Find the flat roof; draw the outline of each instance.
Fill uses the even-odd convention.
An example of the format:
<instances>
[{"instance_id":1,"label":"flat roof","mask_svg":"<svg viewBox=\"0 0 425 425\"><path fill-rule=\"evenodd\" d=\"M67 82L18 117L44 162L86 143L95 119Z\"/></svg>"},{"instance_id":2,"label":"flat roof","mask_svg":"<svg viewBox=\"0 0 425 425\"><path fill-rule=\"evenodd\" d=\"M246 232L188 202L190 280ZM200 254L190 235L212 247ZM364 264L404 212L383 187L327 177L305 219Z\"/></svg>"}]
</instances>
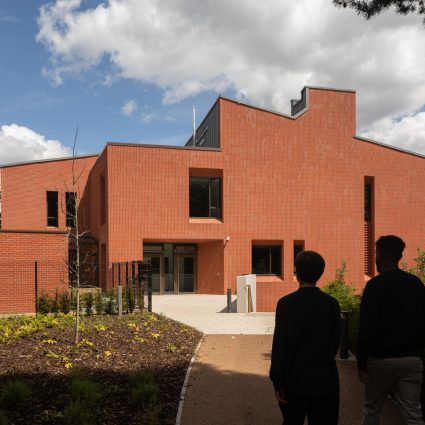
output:
<instances>
[{"instance_id":1,"label":"flat roof","mask_svg":"<svg viewBox=\"0 0 425 425\"><path fill-rule=\"evenodd\" d=\"M90 154L86 155L81 155L72 157L67 157L53 158L37 160L27 161L15 163L12 163L0 164L0 169L5 168L17 166L28 165L38 163L44 163L49 162L62 161L92 157L97 157L100 155L98 154Z\"/></svg>"}]
</instances>

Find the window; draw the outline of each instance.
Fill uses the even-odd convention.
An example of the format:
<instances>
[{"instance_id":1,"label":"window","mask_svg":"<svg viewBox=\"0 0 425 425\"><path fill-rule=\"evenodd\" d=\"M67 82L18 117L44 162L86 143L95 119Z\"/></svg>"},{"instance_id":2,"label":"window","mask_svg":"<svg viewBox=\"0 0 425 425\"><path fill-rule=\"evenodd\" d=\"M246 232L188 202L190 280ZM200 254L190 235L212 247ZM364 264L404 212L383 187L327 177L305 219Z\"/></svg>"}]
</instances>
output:
<instances>
[{"instance_id":1,"label":"window","mask_svg":"<svg viewBox=\"0 0 425 425\"><path fill-rule=\"evenodd\" d=\"M368 223L372 221L372 184L370 181L366 181L364 187L364 221Z\"/></svg>"},{"instance_id":2,"label":"window","mask_svg":"<svg viewBox=\"0 0 425 425\"><path fill-rule=\"evenodd\" d=\"M189 195L190 203L189 207L190 213L190 217L202 217L221 218L221 178L197 177L189 177Z\"/></svg>"},{"instance_id":3,"label":"window","mask_svg":"<svg viewBox=\"0 0 425 425\"><path fill-rule=\"evenodd\" d=\"M101 225L105 223L106 221L106 182L104 177L100 175L100 223Z\"/></svg>"},{"instance_id":4,"label":"window","mask_svg":"<svg viewBox=\"0 0 425 425\"><path fill-rule=\"evenodd\" d=\"M259 275L281 275L281 246L252 246L252 273Z\"/></svg>"},{"instance_id":5,"label":"window","mask_svg":"<svg viewBox=\"0 0 425 425\"><path fill-rule=\"evenodd\" d=\"M47 191L47 226L50 227L58 227L58 192L56 191Z\"/></svg>"},{"instance_id":6,"label":"window","mask_svg":"<svg viewBox=\"0 0 425 425\"><path fill-rule=\"evenodd\" d=\"M74 192L66 192L66 226L69 227L75 227L76 215L76 193Z\"/></svg>"}]
</instances>

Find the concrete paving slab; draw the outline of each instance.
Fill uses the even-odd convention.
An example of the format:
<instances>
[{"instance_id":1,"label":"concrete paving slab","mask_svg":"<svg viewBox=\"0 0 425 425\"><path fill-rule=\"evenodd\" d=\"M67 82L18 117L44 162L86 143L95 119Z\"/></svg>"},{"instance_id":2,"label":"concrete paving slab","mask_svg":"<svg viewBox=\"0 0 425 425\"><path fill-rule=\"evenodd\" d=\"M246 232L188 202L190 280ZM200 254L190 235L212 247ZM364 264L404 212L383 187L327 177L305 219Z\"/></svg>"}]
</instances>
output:
<instances>
[{"instance_id":1,"label":"concrete paving slab","mask_svg":"<svg viewBox=\"0 0 425 425\"><path fill-rule=\"evenodd\" d=\"M227 313L227 300L226 295L217 295L182 294L178 295L154 295L152 301L153 311L157 313L161 313L170 318L191 326L206 334L273 334L275 317L274 313ZM233 297L233 306L237 298Z\"/></svg>"}]
</instances>

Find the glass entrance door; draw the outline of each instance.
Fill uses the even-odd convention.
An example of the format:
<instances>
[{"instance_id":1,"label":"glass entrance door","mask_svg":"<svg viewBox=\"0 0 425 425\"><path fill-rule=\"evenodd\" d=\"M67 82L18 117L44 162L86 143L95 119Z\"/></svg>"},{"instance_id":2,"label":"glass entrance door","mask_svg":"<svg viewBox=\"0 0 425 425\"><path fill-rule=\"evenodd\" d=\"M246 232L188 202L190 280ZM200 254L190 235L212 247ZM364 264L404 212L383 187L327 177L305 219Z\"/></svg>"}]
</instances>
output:
<instances>
[{"instance_id":1,"label":"glass entrance door","mask_svg":"<svg viewBox=\"0 0 425 425\"><path fill-rule=\"evenodd\" d=\"M144 260L150 262L151 266L152 291L158 293L164 293L164 283L163 260L163 255L156 255L152 254L144 256Z\"/></svg>"},{"instance_id":2,"label":"glass entrance door","mask_svg":"<svg viewBox=\"0 0 425 425\"><path fill-rule=\"evenodd\" d=\"M191 293L195 292L196 266L195 255L191 254L177 254L176 257L176 272L178 292L183 293Z\"/></svg>"}]
</instances>

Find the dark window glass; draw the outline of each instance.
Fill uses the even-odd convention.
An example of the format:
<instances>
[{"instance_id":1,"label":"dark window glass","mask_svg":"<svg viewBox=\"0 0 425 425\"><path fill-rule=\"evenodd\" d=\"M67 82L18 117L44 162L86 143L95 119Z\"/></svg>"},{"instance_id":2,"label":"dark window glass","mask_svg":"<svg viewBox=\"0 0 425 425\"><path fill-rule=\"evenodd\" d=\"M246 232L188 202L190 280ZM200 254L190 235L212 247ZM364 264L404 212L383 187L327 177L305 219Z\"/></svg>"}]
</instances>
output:
<instances>
[{"instance_id":1,"label":"dark window glass","mask_svg":"<svg viewBox=\"0 0 425 425\"><path fill-rule=\"evenodd\" d=\"M210 179L210 216L213 217L217 218L221 218L221 179L217 178L212 178L214 179Z\"/></svg>"},{"instance_id":2,"label":"dark window glass","mask_svg":"<svg viewBox=\"0 0 425 425\"><path fill-rule=\"evenodd\" d=\"M372 218L372 186L370 183L366 183L364 187L364 220L367 222L371 222Z\"/></svg>"},{"instance_id":3,"label":"dark window glass","mask_svg":"<svg viewBox=\"0 0 425 425\"><path fill-rule=\"evenodd\" d=\"M66 226L69 227L75 227L76 211L76 193L74 192L66 192Z\"/></svg>"},{"instance_id":4,"label":"dark window glass","mask_svg":"<svg viewBox=\"0 0 425 425\"><path fill-rule=\"evenodd\" d=\"M189 196L190 204L189 208L190 212L190 217L208 217L221 218L221 178L212 178L190 177L189 182Z\"/></svg>"},{"instance_id":5,"label":"dark window glass","mask_svg":"<svg viewBox=\"0 0 425 425\"><path fill-rule=\"evenodd\" d=\"M47 226L52 227L58 227L58 192L48 191L47 194Z\"/></svg>"},{"instance_id":6,"label":"dark window glass","mask_svg":"<svg viewBox=\"0 0 425 425\"><path fill-rule=\"evenodd\" d=\"M281 275L281 246L252 246L252 273L259 275Z\"/></svg>"}]
</instances>

